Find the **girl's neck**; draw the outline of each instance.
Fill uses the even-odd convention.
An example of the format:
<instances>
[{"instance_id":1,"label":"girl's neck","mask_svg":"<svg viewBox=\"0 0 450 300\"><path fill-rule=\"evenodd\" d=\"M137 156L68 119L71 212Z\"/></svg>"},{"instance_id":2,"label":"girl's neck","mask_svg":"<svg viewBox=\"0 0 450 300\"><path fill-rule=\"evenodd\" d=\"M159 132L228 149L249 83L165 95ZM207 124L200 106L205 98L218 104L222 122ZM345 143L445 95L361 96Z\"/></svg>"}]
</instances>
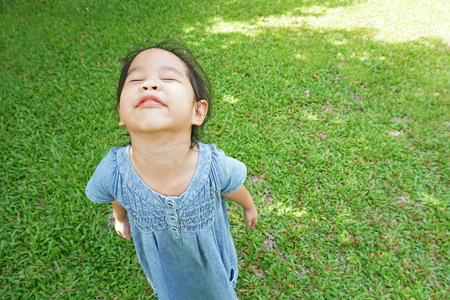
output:
<instances>
[{"instance_id":1,"label":"girl's neck","mask_svg":"<svg viewBox=\"0 0 450 300\"><path fill-rule=\"evenodd\" d=\"M143 181L152 189L164 195L171 196L179 196L187 189L195 173L199 155L197 145L192 149L190 140L175 139L167 140L148 140L150 139L141 140L132 138L132 145L130 148L130 158L134 168Z\"/></svg>"}]
</instances>

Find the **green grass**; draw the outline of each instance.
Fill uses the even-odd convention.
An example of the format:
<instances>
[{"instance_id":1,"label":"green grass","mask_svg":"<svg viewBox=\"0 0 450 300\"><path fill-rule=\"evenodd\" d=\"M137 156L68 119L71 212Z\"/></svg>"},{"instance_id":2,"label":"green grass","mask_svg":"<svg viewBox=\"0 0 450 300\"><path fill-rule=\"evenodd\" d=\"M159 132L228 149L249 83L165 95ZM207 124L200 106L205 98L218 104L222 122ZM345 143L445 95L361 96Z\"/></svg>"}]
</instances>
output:
<instances>
[{"instance_id":1,"label":"green grass","mask_svg":"<svg viewBox=\"0 0 450 300\"><path fill-rule=\"evenodd\" d=\"M84 187L99 161L111 146L119 146L126 141L115 111L115 90L122 57L130 50L169 38L178 38L189 46L209 74L215 88L215 110L206 130L206 139L247 164L249 173L247 185L259 207L260 217L257 230L245 230L239 207L230 205L231 225L240 263L240 275L236 288L240 299L448 299L450 295L449 112L449 2L444 0L424 1L349 0L261 1L57 1L0 1L0 134L2 141L0 148L0 221L0 299L152 299L152 293L138 264L132 244L119 238L108 224L110 205L94 205L84 196Z\"/></svg>"}]
</instances>

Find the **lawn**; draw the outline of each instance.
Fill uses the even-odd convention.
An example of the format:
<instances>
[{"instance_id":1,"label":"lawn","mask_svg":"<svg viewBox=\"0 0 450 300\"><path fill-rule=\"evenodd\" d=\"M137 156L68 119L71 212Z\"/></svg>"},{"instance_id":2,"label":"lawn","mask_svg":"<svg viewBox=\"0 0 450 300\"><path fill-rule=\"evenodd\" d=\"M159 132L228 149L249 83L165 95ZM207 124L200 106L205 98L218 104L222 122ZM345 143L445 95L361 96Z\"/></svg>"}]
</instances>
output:
<instances>
[{"instance_id":1,"label":"lawn","mask_svg":"<svg viewBox=\"0 0 450 300\"><path fill-rule=\"evenodd\" d=\"M238 254L240 272L236 290L241 299L450 299L449 87L450 43L450 2L443 0L355 0L253 1L221 0L199 1L105 1L2 0L0 4L0 155L0 282L0 299L155 299L137 260L132 243L119 238L111 225L111 206L91 203L84 194L85 186L98 163L110 148L127 142L124 129L119 127L115 96L122 58L131 50L170 38L179 39L191 49L209 75L215 89L213 115L205 130L205 140L244 162L248 168L247 185L259 209L260 217L256 230L245 229L240 209L230 203L231 228Z\"/></svg>"}]
</instances>

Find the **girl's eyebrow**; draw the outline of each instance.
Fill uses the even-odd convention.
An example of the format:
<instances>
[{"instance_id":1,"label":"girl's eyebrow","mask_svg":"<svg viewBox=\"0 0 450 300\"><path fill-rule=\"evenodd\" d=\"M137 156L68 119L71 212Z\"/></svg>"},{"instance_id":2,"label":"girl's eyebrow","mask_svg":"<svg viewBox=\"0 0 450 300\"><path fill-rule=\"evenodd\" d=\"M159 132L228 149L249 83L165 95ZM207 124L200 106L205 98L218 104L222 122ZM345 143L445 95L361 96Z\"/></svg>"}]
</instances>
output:
<instances>
[{"instance_id":1,"label":"girl's eyebrow","mask_svg":"<svg viewBox=\"0 0 450 300\"><path fill-rule=\"evenodd\" d=\"M168 71L172 71L179 74L179 75L184 76L178 69L170 66L161 66L159 69L159 71L163 72Z\"/></svg>"},{"instance_id":2,"label":"girl's eyebrow","mask_svg":"<svg viewBox=\"0 0 450 300\"><path fill-rule=\"evenodd\" d=\"M144 68L137 66L139 67L136 67L128 71L127 75L128 77L131 73L135 72L139 72L138 71Z\"/></svg>"}]
</instances>

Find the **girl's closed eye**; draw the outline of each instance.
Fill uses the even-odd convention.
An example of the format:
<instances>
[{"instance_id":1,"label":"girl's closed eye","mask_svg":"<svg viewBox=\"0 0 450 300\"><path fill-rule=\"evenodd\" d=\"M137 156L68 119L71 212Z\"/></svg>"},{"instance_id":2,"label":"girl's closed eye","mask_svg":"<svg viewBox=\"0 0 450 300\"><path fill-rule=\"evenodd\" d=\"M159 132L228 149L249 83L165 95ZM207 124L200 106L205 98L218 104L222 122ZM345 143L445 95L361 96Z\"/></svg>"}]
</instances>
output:
<instances>
[{"instance_id":1,"label":"girl's closed eye","mask_svg":"<svg viewBox=\"0 0 450 300\"><path fill-rule=\"evenodd\" d=\"M163 81L172 82L176 82L180 81L178 77L175 75L169 74L165 74L160 77L160 79Z\"/></svg>"},{"instance_id":2,"label":"girl's closed eye","mask_svg":"<svg viewBox=\"0 0 450 300\"><path fill-rule=\"evenodd\" d=\"M167 82L178 82L178 80L174 78L161 78L162 81Z\"/></svg>"}]
</instances>

